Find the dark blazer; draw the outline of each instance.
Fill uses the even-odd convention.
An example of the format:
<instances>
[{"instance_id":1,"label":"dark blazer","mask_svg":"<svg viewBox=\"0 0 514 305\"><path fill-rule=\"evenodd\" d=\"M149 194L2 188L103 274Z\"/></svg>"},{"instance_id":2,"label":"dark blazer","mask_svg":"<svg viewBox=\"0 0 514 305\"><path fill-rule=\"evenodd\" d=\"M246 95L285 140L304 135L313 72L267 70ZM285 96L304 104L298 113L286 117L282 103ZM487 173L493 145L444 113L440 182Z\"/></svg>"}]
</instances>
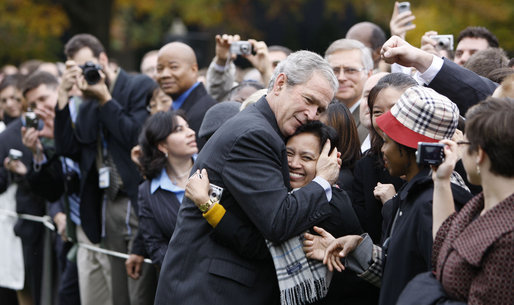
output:
<instances>
[{"instance_id":1,"label":"dark blazer","mask_svg":"<svg viewBox=\"0 0 514 305\"><path fill-rule=\"evenodd\" d=\"M378 161L378 156L369 154L357 161L354 170L354 179L350 188L349 194L356 212L364 231L368 233L372 239L374 243L378 244L381 240L382 230L382 202L374 197L373 190L379 181L383 184L394 184L396 191L403 185L404 181L397 177L391 177L388 172Z\"/></svg>"},{"instance_id":2,"label":"dark blazer","mask_svg":"<svg viewBox=\"0 0 514 305\"><path fill-rule=\"evenodd\" d=\"M101 228L101 212L102 192L98 186L98 175L96 163L98 137L101 127L103 129L108 149L111 155L123 181L123 191L133 202L137 202L137 188L141 180L138 170L130 158L130 151L137 143L137 139L142 125L148 115L146 108L146 97L155 85L149 77L142 75L129 75L121 69L112 92L112 99L100 108L96 100L85 100L80 106L76 122L73 128L68 106L61 110L56 109L55 126L54 132L57 153L71 158L79 163L82 177L80 186L81 192L80 212L82 227L89 240L94 243L100 242Z\"/></svg>"},{"instance_id":3,"label":"dark blazer","mask_svg":"<svg viewBox=\"0 0 514 305\"><path fill-rule=\"evenodd\" d=\"M385 234L388 238L382 247L383 251L383 273L379 305L391 305L396 303L400 294L410 280L420 273L431 270L432 236L432 213L433 183L428 169L423 169L400 189L395 197L386 203L385 209L390 207L392 218L384 218L386 230ZM461 208L473 195L460 187L452 184L452 192L457 210ZM398 214L396 221L393 219Z\"/></svg>"},{"instance_id":4,"label":"dark blazer","mask_svg":"<svg viewBox=\"0 0 514 305\"><path fill-rule=\"evenodd\" d=\"M175 195L168 191L158 188L154 193L150 193L150 188L151 182L147 180L139 186L138 204L139 214L139 229L144 240L146 251L154 264L160 267L165 255L176 224L177 215L180 203Z\"/></svg>"},{"instance_id":5,"label":"dark blazer","mask_svg":"<svg viewBox=\"0 0 514 305\"><path fill-rule=\"evenodd\" d=\"M456 64L448 59L444 58L444 63L441 69L436 75L434 79L430 82L429 87L441 94L446 96L458 106L461 115L465 116L467 109L488 97L492 95L498 84Z\"/></svg>"},{"instance_id":6,"label":"dark blazer","mask_svg":"<svg viewBox=\"0 0 514 305\"><path fill-rule=\"evenodd\" d=\"M245 223L254 226L267 239L274 242L281 242L301 233L320 221L328 217L331 211L323 189L317 182L312 182L292 194L287 194L290 189L289 176L285 146L274 115L264 97L255 104L249 107L226 122L209 140L198 156L193 170L204 168L208 170L210 182L225 189L221 199L225 208ZM235 251L217 243L210 236L212 230L210 226L203 218L201 213L191 200L184 198L179 211L176 228L169 245L162 267L156 295L156 305L173 303L180 304L279 304L280 300L274 265L271 258L261 260L244 258Z\"/></svg>"},{"instance_id":7,"label":"dark blazer","mask_svg":"<svg viewBox=\"0 0 514 305\"><path fill-rule=\"evenodd\" d=\"M194 130L196 134L196 139L199 149L201 149L205 143L200 139L198 135L200 127L206 112L210 107L218 102L210 96L207 92L203 84L201 82L190 94L186 99L180 108L182 110L186 113L187 120L190 128Z\"/></svg>"},{"instance_id":8,"label":"dark blazer","mask_svg":"<svg viewBox=\"0 0 514 305\"><path fill-rule=\"evenodd\" d=\"M45 200L41 197L35 194L30 184L25 177L19 176L5 169L3 162L8 155L10 149L17 149L23 153L21 160L28 170L32 167L32 152L22 144L21 132L22 122L19 118L10 123L4 131L0 135L0 192L4 192L11 183L18 183L18 188L15 195L16 199L16 212L21 213L41 216L45 214ZM14 229L16 234L21 237L24 243L31 243L41 239L44 231L44 226L40 223L19 219L16 224Z\"/></svg>"}]
</instances>

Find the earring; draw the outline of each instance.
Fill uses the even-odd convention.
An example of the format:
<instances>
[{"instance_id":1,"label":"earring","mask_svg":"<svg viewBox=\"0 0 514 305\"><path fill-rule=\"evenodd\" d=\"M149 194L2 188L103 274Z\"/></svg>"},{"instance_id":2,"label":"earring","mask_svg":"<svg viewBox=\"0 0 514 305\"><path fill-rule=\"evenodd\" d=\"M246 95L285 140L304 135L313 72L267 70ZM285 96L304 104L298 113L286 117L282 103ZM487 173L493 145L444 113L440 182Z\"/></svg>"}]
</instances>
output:
<instances>
[{"instance_id":1,"label":"earring","mask_svg":"<svg viewBox=\"0 0 514 305\"><path fill-rule=\"evenodd\" d=\"M168 158L168 152L166 152L165 155L166 158Z\"/></svg>"},{"instance_id":2,"label":"earring","mask_svg":"<svg viewBox=\"0 0 514 305\"><path fill-rule=\"evenodd\" d=\"M480 175L480 168L478 164L477 163L476 168L477 174Z\"/></svg>"}]
</instances>

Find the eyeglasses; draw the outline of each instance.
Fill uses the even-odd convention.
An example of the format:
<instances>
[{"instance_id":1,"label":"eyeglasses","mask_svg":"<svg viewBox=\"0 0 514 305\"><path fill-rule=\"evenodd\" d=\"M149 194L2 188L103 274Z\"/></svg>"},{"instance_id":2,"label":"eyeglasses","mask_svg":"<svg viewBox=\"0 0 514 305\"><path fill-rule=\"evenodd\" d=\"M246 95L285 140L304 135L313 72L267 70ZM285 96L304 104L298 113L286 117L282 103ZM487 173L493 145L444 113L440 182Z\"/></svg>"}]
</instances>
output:
<instances>
[{"instance_id":1,"label":"eyeglasses","mask_svg":"<svg viewBox=\"0 0 514 305\"><path fill-rule=\"evenodd\" d=\"M363 68L360 68L346 67L340 66L342 67L334 67L332 68L334 73L336 76L340 75L341 69L345 75L352 76L357 75L358 73L363 71L367 69Z\"/></svg>"},{"instance_id":2,"label":"eyeglasses","mask_svg":"<svg viewBox=\"0 0 514 305\"><path fill-rule=\"evenodd\" d=\"M459 141L455 143L458 145L471 145L471 142L465 141Z\"/></svg>"}]
</instances>

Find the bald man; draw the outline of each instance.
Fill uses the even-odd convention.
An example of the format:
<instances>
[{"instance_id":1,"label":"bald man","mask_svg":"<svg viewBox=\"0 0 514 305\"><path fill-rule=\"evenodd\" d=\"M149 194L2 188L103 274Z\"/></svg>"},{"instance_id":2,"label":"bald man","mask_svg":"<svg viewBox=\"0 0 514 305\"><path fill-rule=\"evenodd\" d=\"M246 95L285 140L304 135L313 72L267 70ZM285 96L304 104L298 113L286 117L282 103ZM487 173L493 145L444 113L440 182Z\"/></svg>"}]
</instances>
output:
<instances>
[{"instance_id":1,"label":"bald man","mask_svg":"<svg viewBox=\"0 0 514 305\"><path fill-rule=\"evenodd\" d=\"M189 126L196 132L198 148L201 148L204 143L198 138L198 132L206 111L217 102L207 93L203 84L197 81L198 66L194 50L189 46L180 42L173 42L167 44L160 49L158 54L156 72L156 79L161 89L173 98L172 109L175 110L180 109L186 113Z\"/></svg>"},{"instance_id":2,"label":"bald man","mask_svg":"<svg viewBox=\"0 0 514 305\"><path fill-rule=\"evenodd\" d=\"M346 35L346 39L353 39L362 42L365 46L369 48L372 54L374 65L374 70L378 69L378 66L381 58L380 55L380 51L382 47L386 40L386 36L383 30L377 25L373 23L369 22L361 22L352 26L348 31Z\"/></svg>"}]
</instances>

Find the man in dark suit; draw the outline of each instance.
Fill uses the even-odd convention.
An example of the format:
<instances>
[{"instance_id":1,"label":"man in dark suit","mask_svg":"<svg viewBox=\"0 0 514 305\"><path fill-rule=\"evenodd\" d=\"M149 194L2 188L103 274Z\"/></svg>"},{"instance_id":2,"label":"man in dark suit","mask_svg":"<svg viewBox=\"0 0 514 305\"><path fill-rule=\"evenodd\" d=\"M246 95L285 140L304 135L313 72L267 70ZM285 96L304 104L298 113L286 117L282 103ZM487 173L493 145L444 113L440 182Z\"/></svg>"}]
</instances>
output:
<instances>
[{"instance_id":1,"label":"man in dark suit","mask_svg":"<svg viewBox=\"0 0 514 305\"><path fill-rule=\"evenodd\" d=\"M492 95L498 84L469 70L459 66L446 58L442 58L412 46L402 39L397 36L392 36L383 46L381 53L386 62L391 64L396 63L406 67L415 67L419 73L418 77L429 87L435 90L439 93L447 97L458 106L461 115L464 116L468 108Z\"/></svg>"},{"instance_id":2,"label":"man in dark suit","mask_svg":"<svg viewBox=\"0 0 514 305\"><path fill-rule=\"evenodd\" d=\"M96 37L88 34L78 34L68 41L65 47L65 53L68 59L60 88L55 121L55 137L57 153L71 158L79 163L81 176L80 187L80 211L81 225L76 229L79 242L98 244L102 241L106 248L126 253L137 229L137 219L131 203L137 201L137 187L142 178L130 158L130 149L136 145L141 126L148 115L146 108L146 96L157 86L149 77L142 75L129 75L124 70L111 68L103 47ZM137 304L146 303L139 300L140 294L138 287L145 280L127 283L127 274L124 260L109 257L110 264L102 254L89 252L83 248L78 248L78 263L82 304L130 304L134 298L138 298ZM82 92L84 100L79 107L72 107L69 103L69 91L76 85ZM132 253L139 253L140 260L128 263L142 263L144 249L138 252L132 249ZM134 284L135 288L130 288L130 298L128 284ZM102 210L106 218L102 222ZM72 116L76 116L76 120L73 124ZM130 219L126 220L128 214Z\"/></svg>"},{"instance_id":3,"label":"man in dark suit","mask_svg":"<svg viewBox=\"0 0 514 305\"><path fill-rule=\"evenodd\" d=\"M293 134L298 127L310 120L318 119L333 97L337 88L337 80L329 64L318 55L307 51L301 51L292 54L275 68L267 95L222 125L210 139L198 157L193 170L207 168L210 182L224 189L221 200L225 208L242 220L244 225L253 226L262 234L259 239L265 238L273 242L281 242L301 233L320 221L327 218L330 212L329 201L332 195L330 185L337 180L340 162L335 149L329 156L326 144L317 164L317 177L306 186L290 194L289 171L284 139ZM178 216L177 224L161 269L155 304L280 304L280 299L277 279L271 255L263 259L242 257L237 252L214 241L210 235L212 228L204 219L200 211L191 200L184 198ZM249 245L255 240L248 240Z\"/></svg>"},{"instance_id":4,"label":"man in dark suit","mask_svg":"<svg viewBox=\"0 0 514 305\"><path fill-rule=\"evenodd\" d=\"M197 81L198 73L198 67L195 53L193 49L184 43L178 42L173 42L165 45L159 50L156 71L156 79L163 91L172 97L173 101L172 106L173 110L182 109L186 114L187 120L190 128L194 130L196 134L196 140L200 150L204 143L198 136L199 130L205 114L208 109L217 102L207 92L203 84Z\"/></svg>"}]
</instances>

